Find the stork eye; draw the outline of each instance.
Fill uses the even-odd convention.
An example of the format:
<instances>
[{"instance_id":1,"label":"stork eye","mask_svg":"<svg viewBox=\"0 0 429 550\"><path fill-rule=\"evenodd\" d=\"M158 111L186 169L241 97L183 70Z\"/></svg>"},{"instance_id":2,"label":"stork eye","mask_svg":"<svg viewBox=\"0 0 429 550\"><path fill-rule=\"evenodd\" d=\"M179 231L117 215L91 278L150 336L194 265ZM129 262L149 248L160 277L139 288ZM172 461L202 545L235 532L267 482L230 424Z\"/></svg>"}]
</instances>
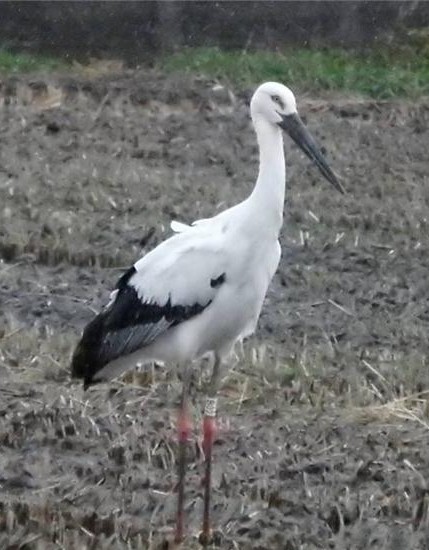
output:
<instances>
[{"instance_id":1,"label":"stork eye","mask_svg":"<svg viewBox=\"0 0 429 550\"><path fill-rule=\"evenodd\" d=\"M274 95L270 97L272 98L271 99L280 106L281 109L284 109L284 105L281 99L278 95Z\"/></svg>"}]
</instances>

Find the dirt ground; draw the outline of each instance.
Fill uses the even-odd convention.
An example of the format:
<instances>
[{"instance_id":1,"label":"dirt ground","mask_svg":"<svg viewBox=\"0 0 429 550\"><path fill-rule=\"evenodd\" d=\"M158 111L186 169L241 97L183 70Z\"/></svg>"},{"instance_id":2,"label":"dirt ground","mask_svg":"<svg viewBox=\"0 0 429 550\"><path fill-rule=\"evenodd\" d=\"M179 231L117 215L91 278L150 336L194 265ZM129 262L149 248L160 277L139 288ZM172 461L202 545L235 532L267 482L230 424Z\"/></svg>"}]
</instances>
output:
<instances>
[{"instance_id":1,"label":"dirt ground","mask_svg":"<svg viewBox=\"0 0 429 550\"><path fill-rule=\"evenodd\" d=\"M121 271L170 233L169 224L172 218L187 222L214 214L249 194L257 173L257 149L248 114L249 91L232 91L203 79L168 76L139 70L101 75L44 75L3 80L0 90L0 543L1 549L170 548L175 511L176 451L174 423L181 385L175 372L158 365L84 392L69 376L70 355L82 328L106 300ZM428 349L429 103L377 103L350 97L312 98L299 95L299 109L349 192L345 197L336 192L286 137L288 190L282 238L283 258L267 297L257 334L238 349L224 380L220 403L220 428L215 450L213 512L217 546L227 549L375 549L429 549L429 498ZM193 389L193 429L187 487L187 539L182 548L198 548L202 503L201 409L210 365L196 365Z\"/></svg>"}]
</instances>

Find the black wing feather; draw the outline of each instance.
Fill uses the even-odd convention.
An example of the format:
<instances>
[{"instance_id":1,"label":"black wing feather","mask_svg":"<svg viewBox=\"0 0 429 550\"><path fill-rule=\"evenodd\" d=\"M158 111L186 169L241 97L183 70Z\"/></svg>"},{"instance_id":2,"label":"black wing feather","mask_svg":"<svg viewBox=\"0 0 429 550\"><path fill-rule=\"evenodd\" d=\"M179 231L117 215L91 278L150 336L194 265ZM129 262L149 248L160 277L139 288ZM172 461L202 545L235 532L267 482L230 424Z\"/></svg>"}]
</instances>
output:
<instances>
[{"instance_id":1,"label":"black wing feather","mask_svg":"<svg viewBox=\"0 0 429 550\"><path fill-rule=\"evenodd\" d=\"M132 266L119 280L117 286L117 294L114 301L91 321L84 330L82 337L76 348L72 360L72 377L83 378L85 387L90 385L96 373L110 362L118 358L132 353L150 344L161 334L165 332L171 327L175 326L201 313L212 301L202 305L198 303L191 305L172 305L170 299L163 305L142 301L129 280L137 271Z\"/></svg>"}]
</instances>

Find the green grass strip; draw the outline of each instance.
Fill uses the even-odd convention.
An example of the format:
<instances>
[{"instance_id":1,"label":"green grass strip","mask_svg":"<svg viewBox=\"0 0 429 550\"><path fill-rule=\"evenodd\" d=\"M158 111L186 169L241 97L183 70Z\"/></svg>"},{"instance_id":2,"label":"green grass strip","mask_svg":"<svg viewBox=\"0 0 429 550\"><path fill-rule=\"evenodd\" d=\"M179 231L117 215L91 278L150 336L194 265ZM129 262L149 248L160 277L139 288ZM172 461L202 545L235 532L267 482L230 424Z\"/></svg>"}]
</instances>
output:
<instances>
[{"instance_id":1,"label":"green grass strip","mask_svg":"<svg viewBox=\"0 0 429 550\"><path fill-rule=\"evenodd\" d=\"M407 97L414 98L429 95L429 56L409 49L401 51L374 50L366 54L337 49L324 49L318 50L290 48L281 52L259 51L250 52L236 51L226 51L215 48L189 48L164 58L158 64L159 68L171 72L180 72L195 73L247 87L268 80L280 81L298 90L311 92L332 91L352 92L379 99L388 99L396 97Z\"/></svg>"},{"instance_id":2,"label":"green grass strip","mask_svg":"<svg viewBox=\"0 0 429 550\"><path fill-rule=\"evenodd\" d=\"M4 49L0 49L0 75L8 75L18 73L44 71L49 71L61 69L67 67L67 63L61 59L43 55L38 55L23 53L14 53Z\"/></svg>"}]
</instances>

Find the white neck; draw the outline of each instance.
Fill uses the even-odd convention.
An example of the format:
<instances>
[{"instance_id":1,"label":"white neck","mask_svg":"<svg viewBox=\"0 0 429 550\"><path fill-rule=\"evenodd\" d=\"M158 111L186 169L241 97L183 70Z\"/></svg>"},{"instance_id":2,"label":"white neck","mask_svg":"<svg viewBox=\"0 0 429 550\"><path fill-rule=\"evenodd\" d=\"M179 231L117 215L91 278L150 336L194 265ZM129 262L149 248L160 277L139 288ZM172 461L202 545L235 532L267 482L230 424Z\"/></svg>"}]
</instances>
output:
<instances>
[{"instance_id":1,"label":"white neck","mask_svg":"<svg viewBox=\"0 0 429 550\"><path fill-rule=\"evenodd\" d=\"M253 121L257 137L259 148L259 172L255 187L248 200L257 212L253 213L258 217L262 225L271 232L279 233L283 219L283 211L285 191L285 162L283 144L283 139L281 129L262 118L255 117Z\"/></svg>"}]
</instances>

